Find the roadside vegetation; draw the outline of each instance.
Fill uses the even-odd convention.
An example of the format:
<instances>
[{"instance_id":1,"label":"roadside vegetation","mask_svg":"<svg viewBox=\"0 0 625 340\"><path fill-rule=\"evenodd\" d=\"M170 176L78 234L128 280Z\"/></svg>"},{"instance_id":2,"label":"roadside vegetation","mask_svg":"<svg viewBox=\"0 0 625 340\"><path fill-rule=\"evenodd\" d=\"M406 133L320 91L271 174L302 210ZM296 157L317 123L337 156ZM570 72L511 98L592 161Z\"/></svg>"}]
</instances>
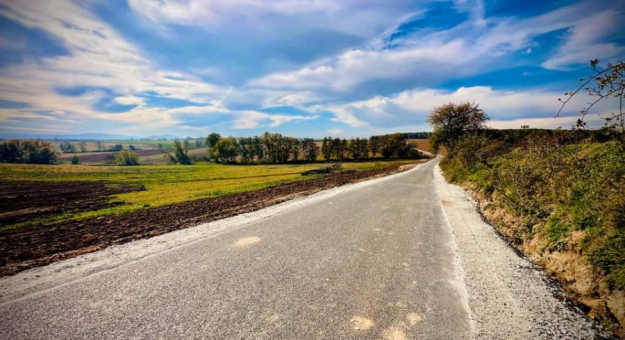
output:
<instances>
[{"instance_id":1,"label":"roadside vegetation","mask_svg":"<svg viewBox=\"0 0 625 340\"><path fill-rule=\"evenodd\" d=\"M488 116L474 103L455 104L451 103L434 109L428 119L435 132L429 137L434 150L439 146L445 146L450 153L440 164L447 180L466 186L478 201L486 217L521 250L563 283L568 295L586 308L590 315L608 324L617 321L623 328L625 321L625 145L621 111L607 117L605 128L587 131L583 120L590 108L583 109L576 130L538 130L525 127L519 130L492 130L484 128ZM621 86L621 92L609 94L622 101L623 91ZM604 78L594 78L599 82L606 82ZM599 84L603 88L609 84Z\"/></svg>"}]
</instances>

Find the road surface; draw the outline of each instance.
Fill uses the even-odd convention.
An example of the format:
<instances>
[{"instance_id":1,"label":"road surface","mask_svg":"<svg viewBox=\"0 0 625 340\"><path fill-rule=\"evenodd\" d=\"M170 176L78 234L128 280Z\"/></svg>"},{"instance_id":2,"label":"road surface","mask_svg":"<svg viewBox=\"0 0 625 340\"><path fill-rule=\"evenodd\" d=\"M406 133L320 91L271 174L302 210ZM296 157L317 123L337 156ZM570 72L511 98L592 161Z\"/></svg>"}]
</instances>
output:
<instances>
[{"instance_id":1,"label":"road surface","mask_svg":"<svg viewBox=\"0 0 625 340\"><path fill-rule=\"evenodd\" d=\"M437 160L397 176L347 190L244 225L213 237L205 238L33 294L0 305L0 336L5 339L68 339L73 338L146 339L466 339L476 337L475 320L469 305L469 299L453 230L450 226L436 187L435 174ZM523 337L508 333L508 338ZM491 314L502 315L499 309Z\"/></svg>"}]
</instances>

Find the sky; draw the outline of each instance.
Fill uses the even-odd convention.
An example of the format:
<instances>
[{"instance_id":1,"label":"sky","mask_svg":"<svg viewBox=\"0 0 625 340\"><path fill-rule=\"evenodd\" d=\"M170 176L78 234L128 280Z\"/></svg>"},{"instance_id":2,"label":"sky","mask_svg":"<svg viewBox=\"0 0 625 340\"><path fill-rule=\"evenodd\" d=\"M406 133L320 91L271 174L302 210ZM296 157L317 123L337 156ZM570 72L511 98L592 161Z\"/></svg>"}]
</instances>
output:
<instances>
[{"instance_id":1,"label":"sky","mask_svg":"<svg viewBox=\"0 0 625 340\"><path fill-rule=\"evenodd\" d=\"M560 118L554 118L560 105L558 98L578 85L580 78L590 74L589 59L597 58L603 63L625 60L625 6L622 1L565 1L457 0L453 1L351 0L0 0L0 136L106 133L139 137L162 134L197 137L216 131L223 135L248 136L270 131L298 137L363 137L375 134L431 130L425 119L433 107L450 102L475 101L489 114L492 128L520 128L522 124L537 128L571 127L588 98L580 96L568 105ZM599 105L597 113L608 112L615 102ZM593 127L601 123L599 115L588 117Z\"/></svg>"}]
</instances>

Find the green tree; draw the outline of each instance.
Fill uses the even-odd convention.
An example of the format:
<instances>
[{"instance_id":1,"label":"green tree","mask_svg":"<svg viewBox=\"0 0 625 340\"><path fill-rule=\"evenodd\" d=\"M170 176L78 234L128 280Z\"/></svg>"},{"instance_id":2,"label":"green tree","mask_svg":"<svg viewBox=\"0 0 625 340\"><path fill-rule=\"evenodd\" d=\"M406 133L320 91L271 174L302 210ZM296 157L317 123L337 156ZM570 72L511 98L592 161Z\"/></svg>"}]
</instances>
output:
<instances>
[{"instance_id":1,"label":"green tree","mask_svg":"<svg viewBox=\"0 0 625 340\"><path fill-rule=\"evenodd\" d=\"M236 140L231 137L227 138L223 138L218 141L217 142L214 147L213 150L215 157L218 162L231 162L235 161L237 153L236 150Z\"/></svg>"},{"instance_id":2,"label":"green tree","mask_svg":"<svg viewBox=\"0 0 625 340\"><path fill-rule=\"evenodd\" d=\"M428 118L428 123L435 129L430 138L432 145L437 147L443 144L448 150L452 156L456 146L465 134L475 132L481 129L485 128L485 123L489 118L479 106L475 103L466 102L458 104L450 103L434 108Z\"/></svg>"},{"instance_id":3,"label":"green tree","mask_svg":"<svg viewBox=\"0 0 625 340\"><path fill-rule=\"evenodd\" d=\"M57 161L57 153L53 148L49 142L38 140L22 140L14 139L3 142L0 146L0 162L7 163L19 163L42 164L51 164Z\"/></svg>"},{"instance_id":4,"label":"green tree","mask_svg":"<svg viewBox=\"0 0 625 340\"><path fill-rule=\"evenodd\" d=\"M71 159L71 164L74 165L80 164L80 160L78 156L74 155Z\"/></svg>"},{"instance_id":5,"label":"green tree","mask_svg":"<svg viewBox=\"0 0 625 340\"><path fill-rule=\"evenodd\" d=\"M299 160L300 152L300 141L297 139L293 137L286 137L286 147L288 150L288 154L290 154L291 160L295 162Z\"/></svg>"},{"instance_id":6,"label":"green tree","mask_svg":"<svg viewBox=\"0 0 625 340\"><path fill-rule=\"evenodd\" d=\"M324 160L330 160L332 155L332 139L325 136L322 142L321 152L323 156Z\"/></svg>"},{"instance_id":7,"label":"green tree","mask_svg":"<svg viewBox=\"0 0 625 340\"><path fill-rule=\"evenodd\" d=\"M139 165L140 163L140 159L138 155L134 152L126 150L121 150L115 154L114 162L116 165L125 166L130 166Z\"/></svg>"},{"instance_id":8,"label":"green tree","mask_svg":"<svg viewBox=\"0 0 625 340\"><path fill-rule=\"evenodd\" d=\"M218 141L222 139L221 135L217 133L212 133L207 136L206 140L206 144L208 148L209 157L213 160L213 161L218 162L217 156L215 152L215 148Z\"/></svg>"},{"instance_id":9,"label":"green tree","mask_svg":"<svg viewBox=\"0 0 625 340\"><path fill-rule=\"evenodd\" d=\"M373 136L369 138L368 148L371 153L371 157L376 157L380 150L379 136Z\"/></svg>"},{"instance_id":10,"label":"green tree","mask_svg":"<svg viewBox=\"0 0 625 340\"><path fill-rule=\"evenodd\" d=\"M175 140L173 145L174 147L174 154L173 156L176 162L183 165L190 165L191 161L188 155L188 141L185 141L185 143L180 142L179 140Z\"/></svg>"},{"instance_id":11,"label":"green tree","mask_svg":"<svg viewBox=\"0 0 625 340\"><path fill-rule=\"evenodd\" d=\"M319 149L314 140L310 138L306 138L302 140L302 148L305 159L310 162L315 162L317 158L319 151Z\"/></svg>"},{"instance_id":12,"label":"green tree","mask_svg":"<svg viewBox=\"0 0 625 340\"><path fill-rule=\"evenodd\" d=\"M78 149L79 149L81 153L87 152L86 142L82 141L78 143Z\"/></svg>"},{"instance_id":13,"label":"green tree","mask_svg":"<svg viewBox=\"0 0 625 340\"><path fill-rule=\"evenodd\" d=\"M76 149L74 145L67 141L63 141L65 142L60 143L59 147L62 153L75 153L76 151Z\"/></svg>"},{"instance_id":14,"label":"green tree","mask_svg":"<svg viewBox=\"0 0 625 340\"><path fill-rule=\"evenodd\" d=\"M216 147L215 146L220 139L222 139L221 135L218 133L212 133L208 135L206 139L206 145L210 148Z\"/></svg>"}]
</instances>

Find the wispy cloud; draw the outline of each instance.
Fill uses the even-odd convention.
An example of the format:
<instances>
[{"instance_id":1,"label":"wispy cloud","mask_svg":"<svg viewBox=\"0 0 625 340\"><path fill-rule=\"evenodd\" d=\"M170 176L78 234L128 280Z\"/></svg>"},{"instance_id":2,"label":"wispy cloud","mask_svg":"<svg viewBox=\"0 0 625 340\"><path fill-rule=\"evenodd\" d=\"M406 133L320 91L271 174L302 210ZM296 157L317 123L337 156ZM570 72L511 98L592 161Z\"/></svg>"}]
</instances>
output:
<instances>
[{"instance_id":1,"label":"wispy cloud","mask_svg":"<svg viewBox=\"0 0 625 340\"><path fill-rule=\"evenodd\" d=\"M494 127L533 118L546 123L558 108L557 98L565 85L572 88L588 59L614 60L625 56L625 51L617 23L623 20L624 10L610 1L583 1L557 7L537 5L534 11L522 14L488 15L492 3L479 0L415 1L245 0L220 1L190 0L128 0L129 6L115 7L104 2L60 0L5 0L0 7L0 14L12 34L0 34L0 77L0 131L22 131L82 129L120 131L138 135L181 131L203 133L216 129L237 133L242 129L273 129L311 123L319 133L330 130L350 134L424 128L425 117L432 107L450 101L478 101L493 118ZM61 46L62 53L41 52L31 58L28 38L35 35L49 37ZM501 85L504 78L518 73L519 84ZM111 13L98 12L106 4ZM570 107L583 107L583 101ZM565 75L571 82L562 84ZM241 76L228 76L237 71Z\"/></svg>"}]
</instances>

